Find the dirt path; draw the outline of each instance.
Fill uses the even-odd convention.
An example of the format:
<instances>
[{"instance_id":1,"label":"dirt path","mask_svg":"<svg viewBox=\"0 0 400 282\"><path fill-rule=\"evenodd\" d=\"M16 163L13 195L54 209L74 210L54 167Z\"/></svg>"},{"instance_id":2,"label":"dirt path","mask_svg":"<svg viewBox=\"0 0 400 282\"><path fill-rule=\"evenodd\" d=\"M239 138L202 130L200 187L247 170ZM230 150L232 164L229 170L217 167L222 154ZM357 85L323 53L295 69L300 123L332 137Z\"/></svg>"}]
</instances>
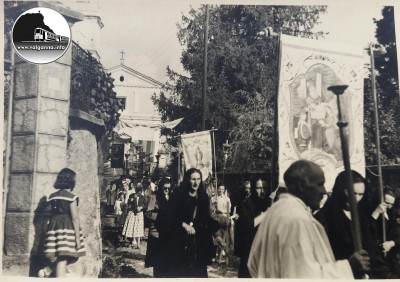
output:
<instances>
[{"instance_id":1,"label":"dirt path","mask_svg":"<svg viewBox=\"0 0 400 282\"><path fill-rule=\"evenodd\" d=\"M119 244L115 228L109 224L108 225L106 219L103 223L103 270L100 277L105 278L153 278L153 268L148 268L144 267L144 263L146 252L146 248L147 244L146 240L142 240L139 249L134 249L128 246ZM208 267L208 273L210 278L218 278L222 277L229 278L237 277L237 271L239 263L238 259L229 252L228 257L229 264L219 264L215 263L209 266Z\"/></svg>"}]
</instances>

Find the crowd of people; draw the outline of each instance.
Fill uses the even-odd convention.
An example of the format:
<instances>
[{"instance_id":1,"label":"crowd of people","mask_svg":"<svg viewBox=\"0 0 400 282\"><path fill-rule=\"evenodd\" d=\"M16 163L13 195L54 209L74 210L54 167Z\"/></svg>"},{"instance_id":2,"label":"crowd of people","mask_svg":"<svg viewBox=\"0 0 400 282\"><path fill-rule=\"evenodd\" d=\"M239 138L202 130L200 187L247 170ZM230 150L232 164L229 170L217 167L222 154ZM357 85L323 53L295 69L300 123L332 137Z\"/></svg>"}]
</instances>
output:
<instances>
[{"instance_id":1,"label":"crowd of people","mask_svg":"<svg viewBox=\"0 0 400 282\"><path fill-rule=\"evenodd\" d=\"M339 173L331 193L327 196L324 173L317 164L302 159L293 163L284 174L285 187L281 187L268 196L266 180L260 179L245 179L235 193L223 183L218 183L216 192L209 187L211 182L204 183L201 171L195 168L187 170L181 183L177 184L168 177L157 179L146 178L139 182L124 178L112 183L106 193L107 201L105 209L107 213L113 213L120 242L139 249L148 227L145 267L153 267L154 277L161 278L194 277L199 278L208 277L207 266L214 261L220 262L228 258L227 253L232 251L239 259L238 278L364 278L381 279L400 278L400 214L397 201L398 197L397 191L386 187L382 203L377 192L364 177L355 171L351 171L354 184L354 194L361 232L361 249L355 248L350 201L346 185L346 172ZM44 251L51 263L39 272L39 277L48 277L54 272L58 278L65 276L66 266L85 254L85 245L80 227L78 212L79 197L72 193L75 185L75 172L66 168L61 170L54 186L58 190L47 197L53 214L48 226Z\"/></svg>"},{"instance_id":2,"label":"crowd of people","mask_svg":"<svg viewBox=\"0 0 400 282\"><path fill-rule=\"evenodd\" d=\"M200 170L192 169L187 171L179 186L168 177L157 179L146 178L139 182L126 178L111 182L106 192L106 213L115 215L115 224L117 228L121 243L127 243L134 248L139 248L141 239L145 235L144 230L148 228L145 267L153 267L154 277L207 277L207 265L212 261L226 262L227 252L232 249L234 236L233 225L232 206L224 184L220 183L216 193L205 187Z\"/></svg>"},{"instance_id":3,"label":"crowd of people","mask_svg":"<svg viewBox=\"0 0 400 282\"><path fill-rule=\"evenodd\" d=\"M399 226L398 217L392 209L397 197L397 192L390 189L385 190L384 203L376 202L379 198L364 177L355 171L351 171L354 182L354 190L361 231L361 249L355 249L354 238L352 231L352 220L349 197L346 187L346 172L341 172L337 177L331 194L321 208L321 201L326 194L324 173L318 165L309 161L301 160L293 163L284 174L284 179L287 191L279 196L278 200L268 210L253 241L248 261L247 266L252 277L269 278L358 278L387 279L400 277L399 266ZM382 216L388 218L385 226L387 236L384 242L379 231L379 226L384 227L377 219Z\"/></svg>"},{"instance_id":4,"label":"crowd of people","mask_svg":"<svg viewBox=\"0 0 400 282\"><path fill-rule=\"evenodd\" d=\"M393 208L398 197L395 190L385 188L383 204L379 202L377 192L358 172L352 171L362 237L362 250L354 250L349 199L345 183L345 172L339 173L332 191L328 197L324 185L325 179L321 168L313 162L301 160L294 163L284 174L285 187L280 187L268 196L267 182L260 178L243 180L238 189L230 189L222 182L218 183L216 190L209 188L210 183L203 183L201 171L194 168L187 170L182 181L178 186L168 176L159 180L149 178L139 183L123 179L121 188L113 182L107 192L107 203L113 207L119 232L122 242L129 242L136 249L144 235L144 229L148 227L148 234L145 267L153 267L154 277L207 277L207 265L213 262L226 262L229 252L240 258L238 277L243 278L257 277L274 278L364 278L383 279L400 277L400 214ZM386 239L382 241L382 216L386 221L385 229Z\"/></svg>"}]
</instances>

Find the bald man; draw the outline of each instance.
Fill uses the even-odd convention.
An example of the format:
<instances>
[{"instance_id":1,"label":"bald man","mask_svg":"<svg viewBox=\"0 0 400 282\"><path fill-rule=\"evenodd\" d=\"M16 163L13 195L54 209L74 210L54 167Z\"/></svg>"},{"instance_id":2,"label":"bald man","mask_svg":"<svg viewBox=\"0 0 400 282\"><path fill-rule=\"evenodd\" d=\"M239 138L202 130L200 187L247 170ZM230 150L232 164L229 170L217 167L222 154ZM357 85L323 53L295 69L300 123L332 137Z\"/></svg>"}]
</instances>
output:
<instances>
[{"instance_id":1,"label":"bald man","mask_svg":"<svg viewBox=\"0 0 400 282\"><path fill-rule=\"evenodd\" d=\"M271 206L261 224L254 239L248 261L248 268L252 277L263 278L340 278L353 279L353 270L369 271L369 256L364 250L355 253L347 260L335 260L328 238L322 225L313 217L312 211L319 209L320 202L326 192L324 185L325 179L322 169L314 163L306 160L300 160L293 163L284 174L284 180L289 192L281 195L278 201Z\"/></svg>"}]
</instances>

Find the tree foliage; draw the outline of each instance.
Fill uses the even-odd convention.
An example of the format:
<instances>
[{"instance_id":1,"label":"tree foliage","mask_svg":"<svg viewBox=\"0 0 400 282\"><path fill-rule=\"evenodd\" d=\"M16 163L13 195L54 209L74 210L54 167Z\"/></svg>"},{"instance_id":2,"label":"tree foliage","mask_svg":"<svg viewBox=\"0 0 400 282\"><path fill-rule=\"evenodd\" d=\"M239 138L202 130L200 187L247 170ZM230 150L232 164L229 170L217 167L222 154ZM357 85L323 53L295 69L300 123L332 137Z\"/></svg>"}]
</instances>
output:
<instances>
[{"instance_id":1,"label":"tree foliage","mask_svg":"<svg viewBox=\"0 0 400 282\"><path fill-rule=\"evenodd\" d=\"M394 18L394 7L388 6L383 8L382 13L382 19L375 21L377 27L376 32L376 36L379 46L379 51L374 53L376 77L378 104L379 129L381 148L381 160L383 164L391 164L400 163L400 146L397 144L400 139L400 115L398 114L400 110L400 102L398 78L397 56L395 35ZM366 161L368 165L376 164L376 147L374 142L375 138L373 101L371 86L371 78L366 81L365 94L365 141Z\"/></svg>"},{"instance_id":2,"label":"tree foliage","mask_svg":"<svg viewBox=\"0 0 400 282\"><path fill-rule=\"evenodd\" d=\"M272 145L274 107L277 90L277 79L279 54L277 37L268 37L261 34L267 27L272 27L275 32L297 36L317 38L323 36L323 32L311 33L312 28L318 23L319 15L327 9L322 6L210 6L209 19L208 52L206 129L213 127L220 129L215 133L216 139L217 155L222 156L222 144L228 138L232 144L232 161L227 164L231 171L266 170L270 165ZM191 9L188 14L182 16L182 22L178 24L178 39L183 48L181 62L188 75L180 74L167 67L169 79L160 96L154 99L164 121L184 117L183 121L175 130L180 133L199 131L202 113L201 104L203 65L203 43L205 23L205 6L198 9ZM220 158L218 164L219 169L222 163Z\"/></svg>"}]
</instances>

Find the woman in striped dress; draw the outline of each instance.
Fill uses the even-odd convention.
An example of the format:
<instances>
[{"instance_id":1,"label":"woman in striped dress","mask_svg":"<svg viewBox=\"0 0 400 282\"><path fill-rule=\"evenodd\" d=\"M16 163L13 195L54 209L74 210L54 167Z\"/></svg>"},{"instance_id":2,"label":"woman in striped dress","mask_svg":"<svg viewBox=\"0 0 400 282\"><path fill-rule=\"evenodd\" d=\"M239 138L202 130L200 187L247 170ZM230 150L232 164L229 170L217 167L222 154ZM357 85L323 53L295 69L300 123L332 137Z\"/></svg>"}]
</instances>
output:
<instances>
[{"instance_id":1,"label":"woman in striped dress","mask_svg":"<svg viewBox=\"0 0 400 282\"><path fill-rule=\"evenodd\" d=\"M75 188L76 173L70 169L65 168L60 171L53 188L60 190L48 196L47 201L51 204L52 216L49 222L46 236L45 249L45 253L48 258L56 261L52 265L39 271L39 277L49 277L55 267L56 273L56 277L65 277L66 265L75 262L80 257L85 255L85 249L82 232L80 228L79 213L78 209L79 197L70 192Z\"/></svg>"},{"instance_id":2,"label":"woman in striped dress","mask_svg":"<svg viewBox=\"0 0 400 282\"><path fill-rule=\"evenodd\" d=\"M126 238L132 238L132 247L138 249L140 245L140 238L144 236L144 219L143 212L145 205L145 199L143 195L141 195L141 190L138 189L136 193L130 195L129 197L127 206L129 211L123 228L122 235Z\"/></svg>"}]
</instances>

